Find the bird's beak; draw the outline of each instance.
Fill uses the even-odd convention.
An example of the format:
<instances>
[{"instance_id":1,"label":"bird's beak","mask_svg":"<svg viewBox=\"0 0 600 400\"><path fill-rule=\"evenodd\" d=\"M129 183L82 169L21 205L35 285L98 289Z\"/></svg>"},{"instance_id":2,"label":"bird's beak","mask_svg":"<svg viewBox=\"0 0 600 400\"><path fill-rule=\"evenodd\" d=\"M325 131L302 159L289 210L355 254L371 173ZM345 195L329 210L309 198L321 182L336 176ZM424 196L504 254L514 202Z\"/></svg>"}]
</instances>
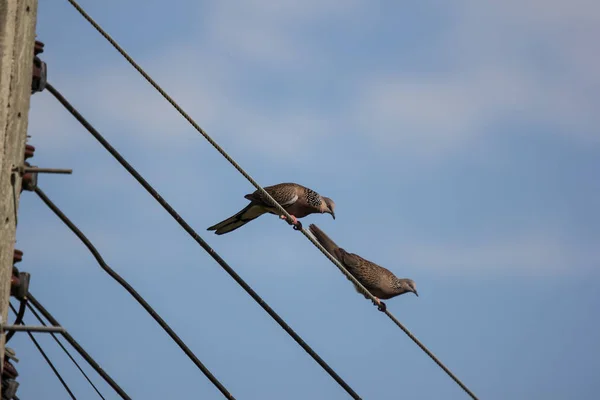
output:
<instances>
[{"instance_id":1,"label":"bird's beak","mask_svg":"<svg viewBox=\"0 0 600 400\"><path fill-rule=\"evenodd\" d=\"M415 289L414 291L413 289L413 293L418 297L419 297L417 290Z\"/></svg>"},{"instance_id":2,"label":"bird's beak","mask_svg":"<svg viewBox=\"0 0 600 400\"><path fill-rule=\"evenodd\" d=\"M330 215L331 214L333 219L335 220L335 213L332 211L330 211Z\"/></svg>"}]
</instances>

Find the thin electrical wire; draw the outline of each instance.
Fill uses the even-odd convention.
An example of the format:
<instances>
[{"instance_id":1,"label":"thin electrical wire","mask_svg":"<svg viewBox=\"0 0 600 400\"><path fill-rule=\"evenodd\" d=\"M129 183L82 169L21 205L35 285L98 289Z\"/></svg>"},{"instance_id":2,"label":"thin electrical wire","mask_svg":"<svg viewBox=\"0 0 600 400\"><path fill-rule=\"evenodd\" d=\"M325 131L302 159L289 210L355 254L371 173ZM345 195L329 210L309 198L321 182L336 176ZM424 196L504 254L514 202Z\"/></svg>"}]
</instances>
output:
<instances>
[{"instance_id":1,"label":"thin electrical wire","mask_svg":"<svg viewBox=\"0 0 600 400\"><path fill-rule=\"evenodd\" d=\"M91 380L71 354L57 337L55 333L49 333L52 337L77 368L100 397L104 400L106 399L104 397L99 390ZM34 308L30 307L29 309L30 311L42 326L48 326Z\"/></svg>"},{"instance_id":2,"label":"thin electrical wire","mask_svg":"<svg viewBox=\"0 0 600 400\"><path fill-rule=\"evenodd\" d=\"M277 202L234 160L192 119L190 115L186 112L152 79L114 39L74 0L66 0L122 55L184 118L216 149L216 150L266 198L275 205L279 212L286 217L287 221L291 224L292 220L291 215ZM444 371L473 399L477 400L475 394L455 375L428 349L387 309L383 312ZM327 251L323 246L304 229L300 230L306 238L316 247L350 280L354 283L359 290L369 298L374 304L378 303L376 297L372 294L353 276L349 273L341 263L330 254Z\"/></svg>"},{"instance_id":3,"label":"thin electrical wire","mask_svg":"<svg viewBox=\"0 0 600 400\"><path fill-rule=\"evenodd\" d=\"M293 330L221 257L219 254L206 243L202 238L174 209L123 157L110 144L62 95L62 94L48 82L45 87L102 145L144 188L214 260L266 311L322 368L349 394L355 399L360 399L360 397L327 363Z\"/></svg>"},{"instance_id":4,"label":"thin electrical wire","mask_svg":"<svg viewBox=\"0 0 600 400\"><path fill-rule=\"evenodd\" d=\"M43 357L65 389L73 400L76 400L76 398L66 382L56 368L45 352L40 345L31 332L26 332L33 343L37 349ZM11 309L16 315L17 311L13 305L9 303ZM25 325L24 321L20 321L21 324Z\"/></svg>"},{"instance_id":5,"label":"thin electrical wire","mask_svg":"<svg viewBox=\"0 0 600 400\"><path fill-rule=\"evenodd\" d=\"M100 366L83 348L70 334L67 330L61 333L63 337L80 355L118 394L123 400L132 400L131 398ZM36 309L49 321L52 326L61 326L49 311L29 292L27 295L28 300L27 307L30 310Z\"/></svg>"},{"instance_id":6,"label":"thin electrical wire","mask_svg":"<svg viewBox=\"0 0 600 400\"><path fill-rule=\"evenodd\" d=\"M23 318L26 308L26 298L19 302L19 308L14 322L13 325L19 325L21 322ZM5 343L8 343L16 332L14 331L9 331L5 336Z\"/></svg>"},{"instance_id":7,"label":"thin electrical wire","mask_svg":"<svg viewBox=\"0 0 600 400\"><path fill-rule=\"evenodd\" d=\"M83 233L61 210L55 203L51 201L48 197L39 187L35 187L34 191L40 198L55 214L80 240L88 249L104 271L119 284L140 304L171 338L190 359L224 396L229 399L235 399L223 385L199 359L185 343L147 301L122 277L118 273L108 266L99 252L87 237Z\"/></svg>"}]
</instances>

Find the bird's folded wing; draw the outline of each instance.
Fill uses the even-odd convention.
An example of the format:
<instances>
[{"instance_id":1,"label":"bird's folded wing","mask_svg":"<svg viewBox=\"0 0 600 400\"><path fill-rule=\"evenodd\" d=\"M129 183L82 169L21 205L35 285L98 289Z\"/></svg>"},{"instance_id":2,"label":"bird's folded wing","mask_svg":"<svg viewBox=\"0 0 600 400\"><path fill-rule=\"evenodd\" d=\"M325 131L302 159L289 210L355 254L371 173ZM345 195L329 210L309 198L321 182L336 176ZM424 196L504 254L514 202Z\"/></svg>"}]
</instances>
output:
<instances>
[{"instance_id":1,"label":"bird's folded wing","mask_svg":"<svg viewBox=\"0 0 600 400\"><path fill-rule=\"evenodd\" d=\"M272 198L284 207L288 207L292 205L298 201L299 197L298 193L291 187L288 188L284 187L277 187L275 188L265 188L266 190ZM245 196L248 199L257 203L270 207L274 206L271 201L258 191L253 193Z\"/></svg>"},{"instance_id":2,"label":"bird's folded wing","mask_svg":"<svg viewBox=\"0 0 600 400\"><path fill-rule=\"evenodd\" d=\"M355 254L346 252L343 248L339 248L338 252L341 259L344 265L348 267L350 269L354 269L359 268L364 265L364 260L359 256Z\"/></svg>"},{"instance_id":3,"label":"bird's folded wing","mask_svg":"<svg viewBox=\"0 0 600 400\"><path fill-rule=\"evenodd\" d=\"M285 197L281 199L274 198L280 203L278 204L280 204L285 207L294 204L298 199L299 197L296 193L294 196L290 197Z\"/></svg>"}]
</instances>

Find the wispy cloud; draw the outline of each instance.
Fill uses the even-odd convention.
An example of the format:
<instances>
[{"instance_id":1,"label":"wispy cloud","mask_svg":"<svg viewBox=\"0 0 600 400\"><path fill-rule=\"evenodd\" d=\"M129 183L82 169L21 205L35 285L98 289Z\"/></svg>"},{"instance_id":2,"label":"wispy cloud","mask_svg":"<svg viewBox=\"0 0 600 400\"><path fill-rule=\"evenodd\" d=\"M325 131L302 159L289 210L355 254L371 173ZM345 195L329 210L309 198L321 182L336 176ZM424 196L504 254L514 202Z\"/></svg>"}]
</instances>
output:
<instances>
[{"instance_id":1,"label":"wispy cloud","mask_svg":"<svg viewBox=\"0 0 600 400\"><path fill-rule=\"evenodd\" d=\"M317 57L315 43L306 36L315 25L342 22L351 22L356 18L365 15L372 6L363 1L357 0L342 2L335 0L297 2L286 0L275 3L263 0L249 0L241 2L219 2L211 4L208 10L207 23L202 32L208 38L205 42L214 46L224 56L268 67L283 67L289 70L305 67L322 57Z\"/></svg>"},{"instance_id":2,"label":"wispy cloud","mask_svg":"<svg viewBox=\"0 0 600 400\"><path fill-rule=\"evenodd\" d=\"M142 59L143 63L181 104L208 129L240 145L276 159L293 151L306 150L322 134L336 135L340 132L357 132L376 140L382 149L402 149L407 153L440 156L464 147L474 138L488 134L490 125L503 120L542 123L554 133L567 135L574 140L599 141L596 126L600 121L594 106L600 99L595 89L600 85L600 59L593 50L595 39L600 33L597 4L582 0L566 8L562 2L507 2L491 5L469 1L446 4L447 24L425 49L437 63L434 72L405 71L394 60L384 68L387 72L358 70L346 89L349 94L342 103L329 105L337 112L322 112L322 99L308 98L303 103L295 99L294 89L276 105L254 103L246 92L260 90L261 82L268 82L268 72L275 68L286 71L286 80L301 85L314 74L336 74L324 66L337 55L325 52L308 32L315 24L342 20L350 24L359 22L367 14L373 16L387 11L374 9L371 3L356 1L342 7L338 1L271 4L261 0L255 0L234 4L218 2L204 10L206 23L186 42L162 48ZM147 88L140 90L140 82L130 82L133 75L120 73L125 65L99 68L93 81L94 101L102 112L140 132L150 139L158 141L186 128L186 123L156 94ZM245 73L245 69L258 67L253 76ZM240 76L259 82L240 82Z\"/></svg>"},{"instance_id":3,"label":"wispy cloud","mask_svg":"<svg viewBox=\"0 0 600 400\"><path fill-rule=\"evenodd\" d=\"M541 276L586 274L596 270L600 265L600 251L593 246L585 246L578 243L571 243L567 237L557 232L526 232L498 238L485 238L469 243L436 242L404 243L393 250L403 266L408 266L412 269L432 269L443 275L482 275Z\"/></svg>"},{"instance_id":4,"label":"wispy cloud","mask_svg":"<svg viewBox=\"0 0 600 400\"><path fill-rule=\"evenodd\" d=\"M492 4L463 1L447 5L451 22L427 50L433 54L437 64L433 73L429 69L423 73L398 71L387 76L376 75L365 83L356 111L362 110L363 124L372 127L371 132L386 145L397 144L427 153L454 150L472 138L489 132L488 126L504 120L540 123L547 127L552 126L551 132L566 135L574 140L583 140L598 143L600 139L596 128L600 121L595 109L600 99L593 87L598 88L600 83L600 59L594 50L596 38L600 33L600 5L583 0L567 6L564 2L505 2Z\"/></svg>"}]
</instances>

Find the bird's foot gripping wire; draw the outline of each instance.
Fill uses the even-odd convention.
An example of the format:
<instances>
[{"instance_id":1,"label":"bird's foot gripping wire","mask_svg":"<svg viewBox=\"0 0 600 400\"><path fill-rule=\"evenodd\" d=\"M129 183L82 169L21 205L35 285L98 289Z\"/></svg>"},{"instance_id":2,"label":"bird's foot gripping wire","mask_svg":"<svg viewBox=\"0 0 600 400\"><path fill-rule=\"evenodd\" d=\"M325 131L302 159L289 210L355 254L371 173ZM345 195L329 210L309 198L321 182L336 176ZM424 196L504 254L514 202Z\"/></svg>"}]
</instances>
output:
<instances>
[{"instance_id":1,"label":"bird's foot gripping wire","mask_svg":"<svg viewBox=\"0 0 600 400\"><path fill-rule=\"evenodd\" d=\"M385 312L387 308L385 303L380 300L381 299L376 298L376 301L373 301L373 304L377 306L378 310L382 312Z\"/></svg>"},{"instance_id":2,"label":"bird's foot gripping wire","mask_svg":"<svg viewBox=\"0 0 600 400\"><path fill-rule=\"evenodd\" d=\"M302 230L303 228L301 223L295 216L291 215L291 221L287 220L286 216L285 215L281 215L280 218L285 220L291 225L293 225L293 229L296 230Z\"/></svg>"}]
</instances>

